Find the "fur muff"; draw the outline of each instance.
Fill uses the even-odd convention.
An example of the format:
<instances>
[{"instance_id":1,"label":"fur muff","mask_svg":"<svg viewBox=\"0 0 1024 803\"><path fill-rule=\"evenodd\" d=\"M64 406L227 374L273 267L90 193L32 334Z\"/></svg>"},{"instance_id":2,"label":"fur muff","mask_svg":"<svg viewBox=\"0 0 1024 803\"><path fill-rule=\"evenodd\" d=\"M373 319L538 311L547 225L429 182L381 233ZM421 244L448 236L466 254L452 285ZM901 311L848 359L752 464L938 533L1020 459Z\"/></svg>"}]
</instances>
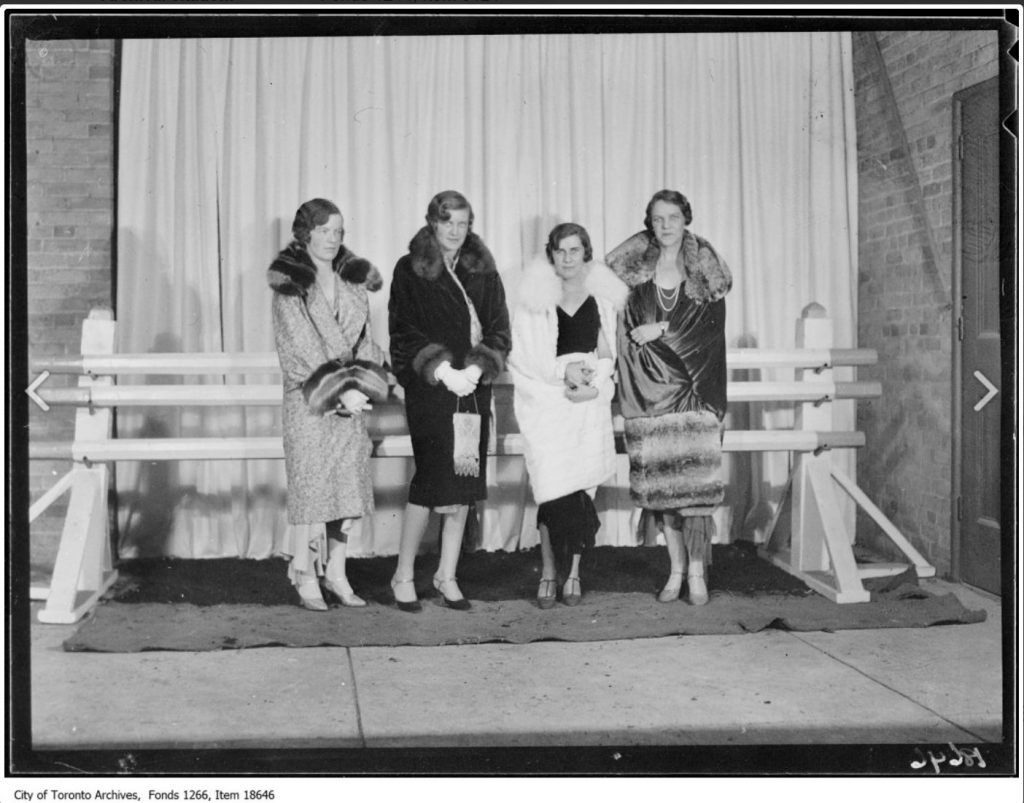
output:
<instances>
[{"instance_id":1,"label":"fur muff","mask_svg":"<svg viewBox=\"0 0 1024 803\"><path fill-rule=\"evenodd\" d=\"M270 288L276 292L285 295L305 297L312 286L316 281L317 271L303 245L293 242L279 254L268 269L267 278ZM342 244L333 261L333 270L344 280L353 284L364 284L369 291L377 291L382 287L383 281L379 270L367 260L357 256Z\"/></svg>"},{"instance_id":2,"label":"fur muff","mask_svg":"<svg viewBox=\"0 0 1024 803\"><path fill-rule=\"evenodd\" d=\"M721 467L722 428L716 416L710 412L686 412L625 419L625 441L630 463L630 479L631 497L638 507L651 510L676 510L682 515L710 515L724 499L724 485L719 475Z\"/></svg>"},{"instance_id":3,"label":"fur muff","mask_svg":"<svg viewBox=\"0 0 1024 803\"><path fill-rule=\"evenodd\" d=\"M359 390L372 401L386 401L388 394L387 374L382 366L363 360L342 361L337 359L328 361L315 370L302 385L303 396L312 411L317 414L322 415L333 410L339 406L342 394L351 389Z\"/></svg>"},{"instance_id":4,"label":"fur muff","mask_svg":"<svg viewBox=\"0 0 1024 803\"><path fill-rule=\"evenodd\" d=\"M442 251L433 232L428 226L424 226L414 236L408 245L413 270L419 277L435 281L445 269ZM489 250L478 235L469 232L459 252L459 264L467 271L473 273L484 273L497 272L496 264Z\"/></svg>"},{"instance_id":5,"label":"fur muff","mask_svg":"<svg viewBox=\"0 0 1024 803\"><path fill-rule=\"evenodd\" d=\"M685 292L688 297L699 302L717 301L728 293L733 283L730 269L707 240L686 230L677 262L685 281ZM606 256L608 264L618 277L631 287L644 283L654 276L660 251L657 241L649 231L643 231L631 236Z\"/></svg>"},{"instance_id":6,"label":"fur muff","mask_svg":"<svg viewBox=\"0 0 1024 803\"><path fill-rule=\"evenodd\" d=\"M562 283L550 262L545 258L541 257L529 262L524 269L520 285L518 304L526 309L536 312L554 308L561 301L562 291ZM593 260L589 265L584 285L587 292L597 298L607 299L618 311L624 306L630 289L606 264Z\"/></svg>"}]
</instances>

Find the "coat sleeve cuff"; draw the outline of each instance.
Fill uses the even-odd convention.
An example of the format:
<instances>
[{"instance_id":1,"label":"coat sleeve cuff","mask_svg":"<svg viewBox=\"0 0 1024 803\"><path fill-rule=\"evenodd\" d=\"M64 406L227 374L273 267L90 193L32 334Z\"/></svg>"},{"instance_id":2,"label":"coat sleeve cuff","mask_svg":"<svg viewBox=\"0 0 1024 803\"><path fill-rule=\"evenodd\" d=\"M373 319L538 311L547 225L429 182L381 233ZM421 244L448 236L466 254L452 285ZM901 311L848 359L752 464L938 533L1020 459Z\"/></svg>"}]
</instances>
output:
<instances>
[{"instance_id":1,"label":"coat sleeve cuff","mask_svg":"<svg viewBox=\"0 0 1024 803\"><path fill-rule=\"evenodd\" d=\"M466 356L465 365L477 365L482 371L481 381L487 383L492 382L504 368L505 359L503 354L481 343L473 347Z\"/></svg>"},{"instance_id":2,"label":"coat sleeve cuff","mask_svg":"<svg viewBox=\"0 0 1024 803\"><path fill-rule=\"evenodd\" d=\"M438 381L433 374L439 365L445 361L452 362L454 358L452 352L445 346L435 343L430 343L422 348L413 358L412 367L415 373L424 381L431 385L436 385Z\"/></svg>"}]
</instances>

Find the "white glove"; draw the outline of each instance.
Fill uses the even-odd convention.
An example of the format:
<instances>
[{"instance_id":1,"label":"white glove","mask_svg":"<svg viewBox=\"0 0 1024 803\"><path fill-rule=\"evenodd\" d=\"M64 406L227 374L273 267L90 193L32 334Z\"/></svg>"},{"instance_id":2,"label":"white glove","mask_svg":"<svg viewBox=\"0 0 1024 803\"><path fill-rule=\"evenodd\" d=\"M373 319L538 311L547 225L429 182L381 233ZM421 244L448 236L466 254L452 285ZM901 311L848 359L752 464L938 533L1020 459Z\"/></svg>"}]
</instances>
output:
<instances>
[{"instance_id":1,"label":"white glove","mask_svg":"<svg viewBox=\"0 0 1024 803\"><path fill-rule=\"evenodd\" d=\"M453 369L447 360L439 365L434 374L436 379L444 384L450 392L454 393L457 397L462 397L471 393L475 390L475 384L471 382L462 371Z\"/></svg>"},{"instance_id":2,"label":"white glove","mask_svg":"<svg viewBox=\"0 0 1024 803\"><path fill-rule=\"evenodd\" d=\"M473 384L474 388L478 385L482 374L482 369L477 365L474 364L462 369L463 375Z\"/></svg>"},{"instance_id":3,"label":"white glove","mask_svg":"<svg viewBox=\"0 0 1024 803\"><path fill-rule=\"evenodd\" d=\"M368 410L372 407L369 403L369 397L360 391L355 389L349 389L341 394L340 399L340 406L350 414L356 414Z\"/></svg>"}]
</instances>

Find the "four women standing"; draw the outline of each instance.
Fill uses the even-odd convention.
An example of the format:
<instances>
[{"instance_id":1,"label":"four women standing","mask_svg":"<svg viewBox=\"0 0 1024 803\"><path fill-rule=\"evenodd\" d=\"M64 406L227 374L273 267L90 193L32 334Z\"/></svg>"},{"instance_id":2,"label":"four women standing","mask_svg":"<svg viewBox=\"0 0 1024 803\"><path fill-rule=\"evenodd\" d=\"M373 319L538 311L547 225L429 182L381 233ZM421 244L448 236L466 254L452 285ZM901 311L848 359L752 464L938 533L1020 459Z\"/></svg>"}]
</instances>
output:
<instances>
[{"instance_id":1,"label":"four women standing","mask_svg":"<svg viewBox=\"0 0 1024 803\"><path fill-rule=\"evenodd\" d=\"M732 285L729 270L709 243L686 229L693 217L687 198L670 189L655 193L647 207L643 229L607 255L609 267L594 261L586 229L570 222L553 228L546 246L547 262L527 267L513 334L510 330L503 283L488 248L472 230L473 210L464 196L451 190L438 193L428 204L426 221L394 268L389 305L391 367L403 391L415 463L391 587L400 610L419 611L413 566L432 511L443 515L440 562L432 583L448 608L469 609L455 577L469 506L486 498L486 460L491 418L491 383L508 361L515 387L515 412L525 443L524 453L538 512L542 561L538 605L554 606L560 576L564 576L563 603L576 605L581 599L580 560L599 527L593 494L616 470L611 408L617 368L633 499L663 530L670 559L670 576L658 600L677 600L686 572L691 603L707 603L706 569L714 527L711 515L724 496L720 470L722 426L726 406L725 295ZM345 578L346 540L373 505L368 466L370 444L361 414L387 393L383 354L369 336L367 291L381 287L379 272L344 248L342 214L331 202L316 198L299 208L293 226L294 241L269 268L275 336L284 379L284 435L288 489L290 575L305 608L326 610L317 577L346 605L364 605Z\"/></svg>"}]
</instances>

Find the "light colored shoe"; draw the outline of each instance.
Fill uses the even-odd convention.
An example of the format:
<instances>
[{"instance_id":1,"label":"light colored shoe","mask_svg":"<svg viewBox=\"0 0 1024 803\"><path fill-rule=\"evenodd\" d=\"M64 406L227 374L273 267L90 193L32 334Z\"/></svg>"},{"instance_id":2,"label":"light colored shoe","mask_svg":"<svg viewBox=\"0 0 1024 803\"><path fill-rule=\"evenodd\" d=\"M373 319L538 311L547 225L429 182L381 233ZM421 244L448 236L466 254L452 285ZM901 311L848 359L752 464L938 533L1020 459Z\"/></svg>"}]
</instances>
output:
<instances>
[{"instance_id":1,"label":"light colored shoe","mask_svg":"<svg viewBox=\"0 0 1024 803\"><path fill-rule=\"evenodd\" d=\"M318 582L313 577L306 577L295 586L300 598L300 604L308 610L320 612L327 611L328 607L322 596Z\"/></svg>"},{"instance_id":2,"label":"light colored shoe","mask_svg":"<svg viewBox=\"0 0 1024 803\"><path fill-rule=\"evenodd\" d=\"M568 606L572 607L580 604L582 596L582 591L579 577L569 576L566 581L563 587L563 603Z\"/></svg>"},{"instance_id":3,"label":"light colored shoe","mask_svg":"<svg viewBox=\"0 0 1024 803\"><path fill-rule=\"evenodd\" d=\"M658 602L667 603L678 600L681 590L683 572L672 572L669 576L668 581L658 596Z\"/></svg>"},{"instance_id":4,"label":"light colored shoe","mask_svg":"<svg viewBox=\"0 0 1024 803\"><path fill-rule=\"evenodd\" d=\"M542 578L540 581L537 596L538 607L545 610L552 608L556 604L557 584L557 579L553 578Z\"/></svg>"},{"instance_id":5,"label":"light colored shoe","mask_svg":"<svg viewBox=\"0 0 1024 803\"><path fill-rule=\"evenodd\" d=\"M332 594L346 607L366 607L367 603L355 593L347 583L343 585L339 582L328 579L325 579L323 584L331 594Z\"/></svg>"},{"instance_id":6,"label":"light colored shoe","mask_svg":"<svg viewBox=\"0 0 1024 803\"><path fill-rule=\"evenodd\" d=\"M688 574L688 600L692 605L699 606L707 604L709 600L709 595L702 568L699 572L692 572Z\"/></svg>"}]
</instances>

